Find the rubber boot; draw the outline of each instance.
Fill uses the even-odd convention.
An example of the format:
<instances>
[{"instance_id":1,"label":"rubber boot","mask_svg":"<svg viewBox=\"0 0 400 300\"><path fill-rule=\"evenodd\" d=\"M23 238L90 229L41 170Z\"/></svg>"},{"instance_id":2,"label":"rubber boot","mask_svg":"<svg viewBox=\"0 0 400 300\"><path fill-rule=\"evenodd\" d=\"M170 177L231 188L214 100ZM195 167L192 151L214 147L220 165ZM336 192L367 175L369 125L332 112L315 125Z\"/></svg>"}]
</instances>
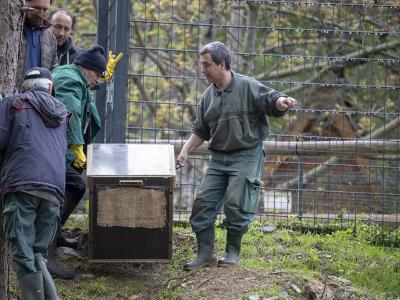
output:
<instances>
[{"instance_id":1,"label":"rubber boot","mask_svg":"<svg viewBox=\"0 0 400 300\"><path fill-rule=\"evenodd\" d=\"M21 294L23 300L45 300L44 296L43 277L42 272L35 272L27 275L20 279L19 279Z\"/></svg>"},{"instance_id":2,"label":"rubber boot","mask_svg":"<svg viewBox=\"0 0 400 300\"><path fill-rule=\"evenodd\" d=\"M198 248L197 258L193 262L187 263L183 266L184 271L188 271L204 267L211 265L215 265L216 261L214 254L214 250L215 230L214 226L211 227L200 232L196 233Z\"/></svg>"},{"instance_id":3,"label":"rubber boot","mask_svg":"<svg viewBox=\"0 0 400 300\"><path fill-rule=\"evenodd\" d=\"M55 283L47 268L45 259L44 258L41 253L35 253L35 264L37 269L40 270L43 276L43 281L44 295L46 300L59 300L60 298L58 297L56 288Z\"/></svg>"},{"instance_id":4,"label":"rubber boot","mask_svg":"<svg viewBox=\"0 0 400 300\"><path fill-rule=\"evenodd\" d=\"M73 239L65 238L61 233L57 239L57 247L66 247L74 249L77 249L79 245L79 243L78 239Z\"/></svg>"},{"instance_id":5,"label":"rubber boot","mask_svg":"<svg viewBox=\"0 0 400 300\"><path fill-rule=\"evenodd\" d=\"M53 277L53 278L66 279L73 279L75 275L75 274L74 270L72 270L66 267L62 264L56 261L57 242L60 231L58 227L56 235L53 240L48 250L48 256L46 265L49 272Z\"/></svg>"},{"instance_id":6,"label":"rubber boot","mask_svg":"<svg viewBox=\"0 0 400 300\"><path fill-rule=\"evenodd\" d=\"M227 236L227 242L225 251L225 255L220 259L218 261L217 265L220 266L233 266L237 264L239 259L240 252L241 246L241 242L243 235L244 234L232 234L234 233L228 231Z\"/></svg>"}]
</instances>

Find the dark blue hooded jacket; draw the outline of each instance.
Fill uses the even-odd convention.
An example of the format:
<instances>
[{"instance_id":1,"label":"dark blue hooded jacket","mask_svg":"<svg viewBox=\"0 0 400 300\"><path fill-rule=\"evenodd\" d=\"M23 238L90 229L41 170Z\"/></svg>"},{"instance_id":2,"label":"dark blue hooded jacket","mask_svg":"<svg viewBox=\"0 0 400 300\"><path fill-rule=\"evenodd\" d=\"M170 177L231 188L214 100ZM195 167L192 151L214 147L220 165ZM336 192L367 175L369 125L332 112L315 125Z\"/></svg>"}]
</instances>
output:
<instances>
[{"instance_id":1,"label":"dark blue hooded jacket","mask_svg":"<svg viewBox=\"0 0 400 300\"><path fill-rule=\"evenodd\" d=\"M67 111L64 105L44 89L36 89L5 98L0 101L0 150L4 155L4 161L0 176L0 200L4 199L4 195L10 192L36 190L48 191L56 195L61 205L64 198L66 169L65 165L67 146L66 134L67 126Z\"/></svg>"}]
</instances>

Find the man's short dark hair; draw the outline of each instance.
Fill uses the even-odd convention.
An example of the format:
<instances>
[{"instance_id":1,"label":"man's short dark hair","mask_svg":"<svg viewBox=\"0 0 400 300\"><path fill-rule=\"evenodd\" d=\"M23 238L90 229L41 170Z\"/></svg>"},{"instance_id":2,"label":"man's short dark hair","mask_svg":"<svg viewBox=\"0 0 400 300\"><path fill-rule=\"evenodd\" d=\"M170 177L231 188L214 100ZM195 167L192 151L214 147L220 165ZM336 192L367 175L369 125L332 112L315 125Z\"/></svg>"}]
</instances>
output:
<instances>
[{"instance_id":1,"label":"man's short dark hair","mask_svg":"<svg viewBox=\"0 0 400 300\"><path fill-rule=\"evenodd\" d=\"M215 41L208 44L207 44L200 49L200 55L205 55L203 54L209 53L210 54L213 61L218 65L219 65L223 62L225 62L226 68L228 70L230 70L232 55L231 51L222 43L220 42Z\"/></svg>"}]
</instances>

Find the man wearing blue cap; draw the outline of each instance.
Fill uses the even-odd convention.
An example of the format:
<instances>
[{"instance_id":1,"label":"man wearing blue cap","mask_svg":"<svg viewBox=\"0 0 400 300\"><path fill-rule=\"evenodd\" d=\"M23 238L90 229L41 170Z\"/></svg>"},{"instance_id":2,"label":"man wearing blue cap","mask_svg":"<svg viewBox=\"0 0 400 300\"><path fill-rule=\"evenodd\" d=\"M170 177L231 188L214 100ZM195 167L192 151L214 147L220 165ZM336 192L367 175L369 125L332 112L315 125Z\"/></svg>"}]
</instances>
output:
<instances>
[{"instance_id":1,"label":"man wearing blue cap","mask_svg":"<svg viewBox=\"0 0 400 300\"><path fill-rule=\"evenodd\" d=\"M73 270L68 269L55 261L56 245L77 248L77 241L70 241L62 237L61 232L61 228L84 195L86 190L86 183L84 178L81 174L86 165L85 145L93 141L101 126L100 119L95 103L93 95L93 90L97 89L106 79L111 78L116 64L122 55L121 53L116 59L110 51L108 64L104 55L104 50L102 46L95 44L76 57L73 64L60 66L54 69L52 73L54 82L55 95L57 99L64 103L71 114L71 118L68 127L67 139L68 145L67 160L65 201L61 209L59 226L55 239L49 249L48 266L49 271L56 278L71 279L75 276Z\"/></svg>"},{"instance_id":2,"label":"man wearing blue cap","mask_svg":"<svg viewBox=\"0 0 400 300\"><path fill-rule=\"evenodd\" d=\"M67 148L66 132L67 128L67 110L65 106L50 94L53 87L51 73L47 69L36 67L27 71L22 86L26 92L13 95L4 99L0 103L0 151L4 151L4 164L1 170L0 179L0 199L3 203L4 227L5 238L8 242L13 261L13 266L20 284L22 299L26 300L47 299L58 299L55 284L46 267L45 258L47 254L47 249L56 230L60 207L64 200L65 178L65 159Z\"/></svg>"}]
</instances>

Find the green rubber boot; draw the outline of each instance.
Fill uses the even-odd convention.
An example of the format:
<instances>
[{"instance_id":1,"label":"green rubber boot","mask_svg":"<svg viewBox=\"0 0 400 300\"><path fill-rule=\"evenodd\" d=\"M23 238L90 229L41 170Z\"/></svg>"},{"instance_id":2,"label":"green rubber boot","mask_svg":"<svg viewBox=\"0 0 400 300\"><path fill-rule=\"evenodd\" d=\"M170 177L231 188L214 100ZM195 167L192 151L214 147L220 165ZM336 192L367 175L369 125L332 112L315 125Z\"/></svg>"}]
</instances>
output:
<instances>
[{"instance_id":1,"label":"green rubber boot","mask_svg":"<svg viewBox=\"0 0 400 300\"><path fill-rule=\"evenodd\" d=\"M46 264L46 262L43 256L39 253L35 253L35 264L38 270L40 270L43 275L43 283L45 298L47 300L59 300L60 298L58 297L55 283L48 270Z\"/></svg>"},{"instance_id":2,"label":"green rubber boot","mask_svg":"<svg viewBox=\"0 0 400 300\"><path fill-rule=\"evenodd\" d=\"M45 300L44 296L43 277L42 272L35 272L27 275L20 279L19 279L21 294L23 300Z\"/></svg>"},{"instance_id":3,"label":"green rubber boot","mask_svg":"<svg viewBox=\"0 0 400 300\"><path fill-rule=\"evenodd\" d=\"M226 246L225 255L220 259L218 261L217 265L220 267L225 267L237 265L239 258L243 234L232 234L234 233L228 231L227 236L227 242Z\"/></svg>"},{"instance_id":4,"label":"green rubber boot","mask_svg":"<svg viewBox=\"0 0 400 300\"><path fill-rule=\"evenodd\" d=\"M187 263L183 266L183 270L188 271L216 264L216 259L214 255L215 228L213 226L200 232L196 233L198 248L197 258L192 262Z\"/></svg>"}]
</instances>

